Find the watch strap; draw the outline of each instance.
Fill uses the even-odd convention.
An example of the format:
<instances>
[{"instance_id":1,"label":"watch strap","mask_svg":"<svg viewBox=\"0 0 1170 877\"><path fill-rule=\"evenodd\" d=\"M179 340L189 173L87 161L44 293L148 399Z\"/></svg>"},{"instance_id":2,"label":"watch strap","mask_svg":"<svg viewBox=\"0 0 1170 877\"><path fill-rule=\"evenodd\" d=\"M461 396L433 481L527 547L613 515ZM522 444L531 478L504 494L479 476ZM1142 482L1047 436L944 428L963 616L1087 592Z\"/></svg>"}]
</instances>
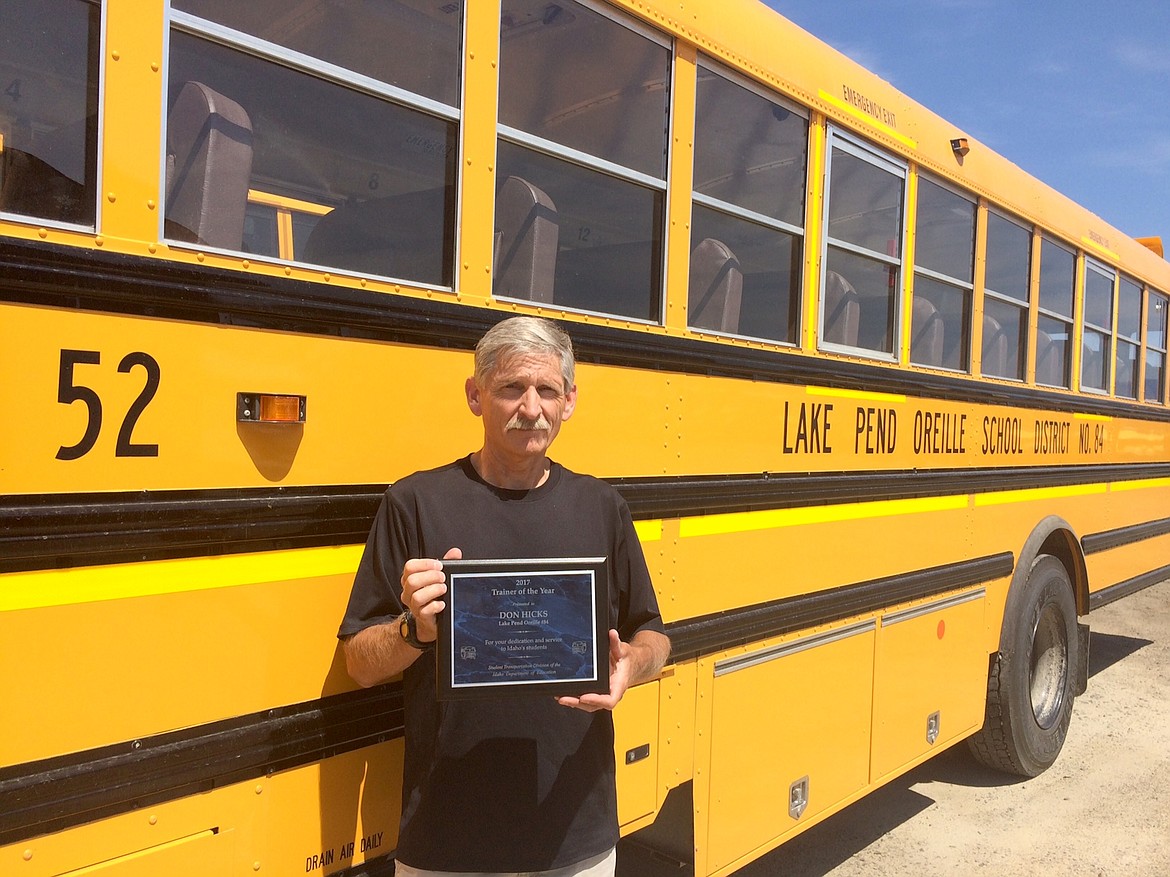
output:
<instances>
[{"instance_id":1,"label":"watch strap","mask_svg":"<svg viewBox=\"0 0 1170 877\"><path fill-rule=\"evenodd\" d=\"M425 642L418 639L416 620L410 610L406 610L400 618L399 623L399 632L402 639L411 647L421 651L426 651L434 647L435 641Z\"/></svg>"}]
</instances>

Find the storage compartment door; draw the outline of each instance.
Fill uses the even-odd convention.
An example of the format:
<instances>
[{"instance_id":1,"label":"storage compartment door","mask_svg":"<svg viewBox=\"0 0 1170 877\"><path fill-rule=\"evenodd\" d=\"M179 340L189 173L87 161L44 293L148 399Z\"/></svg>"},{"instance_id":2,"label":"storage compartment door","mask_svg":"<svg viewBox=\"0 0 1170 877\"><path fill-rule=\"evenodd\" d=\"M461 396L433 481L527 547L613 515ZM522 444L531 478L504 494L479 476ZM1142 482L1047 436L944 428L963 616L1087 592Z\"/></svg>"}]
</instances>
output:
<instances>
[{"instance_id":1,"label":"storage compartment door","mask_svg":"<svg viewBox=\"0 0 1170 877\"><path fill-rule=\"evenodd\" d=\"M877 675L875 683L873 777L875 782L932 751L940 749L983 725L989 656L984 648L986 591L981 589L884 615L878 632Z\"/></svg>"},{"instance_id":2,"label":"storage compartment door","mask_svg":"<svg viewBox=\"0 0 1170 877\"><path fill-rule=\"evenodd\" d=\"M809 821L811 817L864 787L868 779L872 697L875 621L869 620L725 658L715 663L712 697L706 873L711 873Z\"/></svg>"}]
</instances>

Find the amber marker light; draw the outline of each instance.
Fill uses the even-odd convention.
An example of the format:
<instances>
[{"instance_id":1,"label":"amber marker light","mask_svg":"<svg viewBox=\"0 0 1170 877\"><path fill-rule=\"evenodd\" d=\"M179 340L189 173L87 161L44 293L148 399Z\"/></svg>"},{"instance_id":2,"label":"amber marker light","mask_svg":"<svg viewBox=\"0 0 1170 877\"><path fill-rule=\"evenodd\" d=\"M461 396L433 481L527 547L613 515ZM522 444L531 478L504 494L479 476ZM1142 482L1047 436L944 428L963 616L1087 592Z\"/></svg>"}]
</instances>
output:
<instances>
[{"instance_id":1,"label":"amber marker light","mask_svg":"<svg viewBox=\"0 0 1170 877\"><path fill-rule=\"evenodd\" d=\"M306 397L297 395L254 393L237 393L237 422L304 424L306 415Z\"/></svg>"}]
</instances>

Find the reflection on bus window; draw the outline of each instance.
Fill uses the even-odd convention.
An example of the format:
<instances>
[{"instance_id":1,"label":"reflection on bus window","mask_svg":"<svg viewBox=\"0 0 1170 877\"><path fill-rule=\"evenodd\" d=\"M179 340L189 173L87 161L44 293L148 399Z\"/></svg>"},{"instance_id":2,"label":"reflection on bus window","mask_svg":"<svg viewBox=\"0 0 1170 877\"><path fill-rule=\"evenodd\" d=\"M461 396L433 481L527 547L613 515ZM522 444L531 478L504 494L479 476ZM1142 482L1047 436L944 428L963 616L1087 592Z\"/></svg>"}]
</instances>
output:
<instances>
[{"instance_id":1,"label":"reflection on bus window","mask_svg":"<svg viewBox=\"0 0 1170 877\"><path fill-rule=\"evenodd\" d=\"M1167 315L1170 310L1170 298L1151 291L1148 297L1148 315L1146 321L1146 344L1144 394L1144 401L1159 403L1164 402L1167 346Z\"/></svg>"},{"instance_id":2,"label":"reflection on bus window","mask_svg":"<svg viewBox=\"0 0 1170 877\"><path fill-rule=\"evenodd\" d=\"M984 375L1023 381L1025 374L1031 255L1031 231L997 213L988 211L982 357L982 371Z\"/></svg>"},{"instance_id":3,"label":"reflection on bus window","mask_svg":"<svg viewBox=\"0 0 1170 877\"><path fill-rule=\"evenodd\" d=\"M461 57L460 36L462 25L461 3L426 0L379 0L375 3L313 3L311 8L284 0L173 0L172 7L261 39L281 47L451 106L459 106Z\"/></svg>"},{"instance_id":4,"label":"reflection on bus window","mask_svg":"<svg viewBox=\"0 0 1170 877\"><path fill-rule=\"evenodd\" d=\"M241 249L246 253L277 258L281 256L277 212L275 207L265 204L247 203Z\"/></svg>"},{"instance_id":5,"label":"reflection on bus window","mask_svg":"<svg viewBox=\"0 0 1170 877\"><path fill-rule=\"evenodd\" d=\"M661 320L665 168L670 51L666 44L578 3L505 0L501 11L500 130L497 169L495 295L538 300L562 307L617 315L656 322Z\"/></svg>"},{"instance_id":6,"label":"reflection on bus window","mask_svg":"<svg viewBox=\"0 0 1170 877\"><path fill-rule=\"evenodd\" d=\"M1035 354L1036 382L1047 386L1070 387L1070 381L1073 328L1073 308L1075 257L1073 253L1046 237L1042 239L1039 294L1039 313Z\"/></svg>"},{"instance_id":7,"label":"reflection on bus window","mask_svg":"<svg viewBox=\"0 0 1170 877\"><path fill-rule=\"evenodd\" d=\"M692 327L794 344L798 331L807 157L808 121L803 115L702 65L698 76L688 321Z\"/></svg>"},{"instance_id":8,"label":"reflection on bus window","mask_svg":"<svg viewBox=\"0 0 1170 877\"><path fill-rule=\"evenodd\" d=\"M905 169L833 132L831 138L826 234L827 240L821 335L822 341L893 356L896 350L900 301L902 240L904 207ZM843 307L833 300L840 288L843 302L856 302ZM856 321L849 319L856 308Z\"/></svg>"},{"instance_id":9,"label":"reflection on bus window","mask_svg":"<svg viewBox=\"0 0 1170 877\"><path fill-rule=\"evenodd\" d=\"M100 4L90 0L5 0L0 25L0 212L93 227L96 221L96 178Z\"/></svg>"},{"instance_id":10,"label":"reflection on bus window","mask_svg":"<svg viewBox=\"0 0 1170 877\"><path fill-rule=\"evenodd\" d=\"M1085 389L1108 392L1110 388L1112 361L1113 300L1116 274L1111 270L1086 259L1085 268L1084 307L1081 358L1081 387Z\"/></svg>"},{"instance_id":11,"label":"reflection on bus window","mask_svg":"<svg viewBox=\"0 0 1170 877\"><path fill-rule=\"evenodd\" d=\"M316 265L446 287L452 286L458 110L417 98L375 85L347 70L329 68L331 80L295 69L283 44L305 51L321 46L333 64L347 63L366 76L382 68L363 64L362 53L393 54L396 42L363 49L357 42L334 54L323 21L314 16L296 17L271 34L245 3L237 14L228 5L191 3L185 5L280 39L281 45L266 43L250 35L215 32L215 41L200 34L201 20L176 13L170 48L166 183L166 234L169 239L271 255L272 237L264 225L273 215L249 200L250 193L261 192L308 206L288 213L283 234L278 221L277 255ZM459 15L452 14L440 30L457 52L460 38ZM383 10L391 25L413 5L392 3ZM408 29L394 39L401 42L414 32Z\"/></svg>"},{"instance_id":12,"label":"reflection on bus window","mask_svg":"<svg viewBox=\"0 0 1170 877\"><path fill-rule=\"evenodd\" d=\"M973 285L976 206L973 201L922 177L919 181L916 217L915 280L913 299L911 340L911 361L920 364L965 371L969 369L969 346Z\"/></svg>"},{"instance_id":13,"label":"reflection on bus window","mask_svg":"<svg viewBox=\"0 0 1170 877\"><path fill-rule=\"evenodd\" d=\"M1129 399L1136 399L1139 385L1139 363L1142 289L1137 283L1125 277L1121 277L1118 292L1118 311L1116 341L1116 376L1115 391L1117 396Z\"/></svg>"}]
</instances>

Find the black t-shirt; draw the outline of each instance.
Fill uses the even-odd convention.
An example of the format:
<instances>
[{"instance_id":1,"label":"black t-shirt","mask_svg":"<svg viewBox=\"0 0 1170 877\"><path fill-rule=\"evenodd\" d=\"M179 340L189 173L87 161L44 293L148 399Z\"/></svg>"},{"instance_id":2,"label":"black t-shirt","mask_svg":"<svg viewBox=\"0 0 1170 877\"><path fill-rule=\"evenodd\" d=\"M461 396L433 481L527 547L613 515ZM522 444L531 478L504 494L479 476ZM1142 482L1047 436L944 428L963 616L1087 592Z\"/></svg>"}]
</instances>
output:
<instances>
[{"instance_id":1,"label":"black t-shirt","mask_svg":"<svg viewBox=\"0 0 1170 877\"><path fill-rule=\"evenodd\" d=\"M611 713L587 713L562 707L549 695L440 703L436 701L434 652L424 654L402 674L406 699L406 749L403 785L403 812L398 848L400 860L419 868L452 871L528 871L563 867L604 852L618 841ZM402 479L387 491L369 537L339 636L347 636L400 615L400 575L407 559L422 557L441 558L451 547L459 547L465 559L607 556L611 624L627 642L641 629L663 631L654 591L626 504L612 487L596 478L575 474L554 463L544 485L529 491L504 490L485 483L467 459Z\"/></svg>"}]
</instances>

